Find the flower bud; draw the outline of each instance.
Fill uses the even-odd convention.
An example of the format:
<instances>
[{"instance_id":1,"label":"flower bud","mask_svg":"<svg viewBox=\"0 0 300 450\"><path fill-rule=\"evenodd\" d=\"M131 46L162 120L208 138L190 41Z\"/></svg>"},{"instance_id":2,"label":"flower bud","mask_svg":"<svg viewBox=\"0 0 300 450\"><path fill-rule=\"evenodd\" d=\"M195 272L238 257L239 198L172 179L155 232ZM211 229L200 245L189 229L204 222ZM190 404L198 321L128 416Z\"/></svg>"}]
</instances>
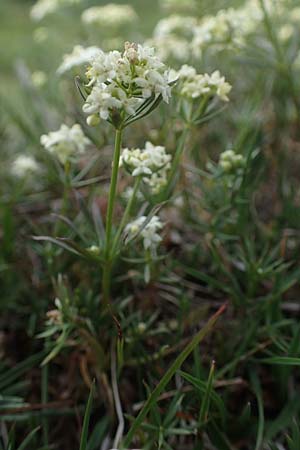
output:
<instances>
[{"instance_id":1,"label":"flower bud","mask_svg":"<svg viewBox=\"0 0 300 450\"><path fill-rule=\"evenodd\" d=\"M96 114L88 116L86 121L89 126L97 126L100 122L100 117L97 115Z\"/></svg>"}]
</instances>

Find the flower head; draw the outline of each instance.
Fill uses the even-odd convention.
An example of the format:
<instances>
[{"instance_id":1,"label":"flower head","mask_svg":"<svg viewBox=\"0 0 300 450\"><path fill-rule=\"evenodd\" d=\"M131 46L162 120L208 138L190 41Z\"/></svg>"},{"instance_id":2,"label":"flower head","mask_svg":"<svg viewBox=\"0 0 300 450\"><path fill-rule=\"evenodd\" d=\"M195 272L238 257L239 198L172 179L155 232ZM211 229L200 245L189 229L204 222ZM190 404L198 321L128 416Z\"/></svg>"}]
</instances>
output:
<instances>
[{"instance_id":1,"label":"flower head","mask_svg":"<svg viewBox=\"0 0 300 450\"><path fill-rule=\"evenodd\" d=\"M164 146L154 146L151 142L146 142L144 149L130 149L126 148L123 151L120 158L120 166L124 167L133 177L142 176L143 181L149 186L153 194L157 194L167 183L167 175L171 165L171 155L167 154Z\"/></svg>"},{"instance_id":2,"label":"flower head","mask_svg":"<svg viewBox=\"0 0 300 450\"><path fill-rule=\"evenodd\" d=\"M91 64L86 73L86 75L89 81L87 87L89 94L83 107L83 111L89 115L97 115L101 118L115 123L116 115L121 121L126 117L135 115L143 102L151 97L155 100L160 94L165 102L168 102L171 95L171 89L169 85L168 72L166 67L154 53L154 49L135 44L125 43L125 48L123 53L116 51L111 51L107 53L101 52L93 59Z\"/></svg>"},{"instance_id":3,"label":"flower head","mask_svg":"<svg viewBox=\"0 0 300 450\"><path fill-rule=\"evenodd\" d=\"M225 102L229 100L228 95L232 88L231 86L220 73L218 70L214 71L211 75L207 74L197 74L195 69L191 66L183 65L177 74L181 82L179 89L181 95L191 99L194 99L204 95L211 96L215 95Z\"/></svg>"},{"instance_id":4,"label":"flower head","mask_svg":"<svg viewBox=\"0 0 300 450\"><path fill-rule=\"evenodd\" d=\"M90 141L83 133L80 125L76 124L69 128L67 125L63 124L58 131L51 132L47 135L41 135L41 143L45 149L54 154L55 154L61 163L64 164L68 161L74 161L80 154L84 153L85 149L90 143Z\"/></svg>"},{"instance_id":5,"label":"flower head","mask_svg":"<svg viewBox=\"0 0 300 450\"><path fill-rule=\"evenodd\" d=\"M39 166L35 159L33 157L25 155L20 155L13 161L11 170L12 174L20 178L25 177L26 175L35 173L39 170Z\"/></svg>"},{"instance_id":6,"label":"flower head","mask_svg":"<svg viewBox=\"0 0 300 450\"><path fill-rule=\"evenodd\" d=\"M193 38L193 30L197 24L197 19L193 17L174 14L159 21L155 27L152 39L149 40L149 45L154 45L157 49L158 54L162 60L166 60L169 58L183 62L189 59L190 55L190 42Z\"/></svg>"},{"instance_id":7,"label":"flower head","mask_svg":"<svg viewBox=\"0 0 300 450\"><path fill-rule=\"evenodd\" d=\"M195 17L178 15L172 15L168 17L160 20L157 24L154 30L154 37L167 37L171 35L177 36L181 36L183 38L190 39L193 35L193 29L197 24L197 20Z\"/></svg>"},{"instance_id":8,"label":"flower head","mask_svg":"<svg viewBox=\"0 0 300 450\"><path fill-rule=\"evenodd\" d=\"M159 217L155 215L147 222L147 216L142 216L130 223L125 227L125 231L131 238L139 233L140 236L143 240L143 245L146 250L151 249L155 249L162 240L162 238L158 233L163 227L163 223L161 222Z\"/></svg>"}]
</instances>

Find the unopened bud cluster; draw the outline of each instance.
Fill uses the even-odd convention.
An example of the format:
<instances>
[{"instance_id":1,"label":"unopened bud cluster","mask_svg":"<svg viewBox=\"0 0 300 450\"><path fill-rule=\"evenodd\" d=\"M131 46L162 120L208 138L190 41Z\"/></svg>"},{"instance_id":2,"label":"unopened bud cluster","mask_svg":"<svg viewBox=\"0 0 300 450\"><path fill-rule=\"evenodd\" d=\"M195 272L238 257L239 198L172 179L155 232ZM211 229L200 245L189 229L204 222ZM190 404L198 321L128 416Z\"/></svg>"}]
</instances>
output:
<instances>
[{"instance_id":1,"label":"unopened bud cluster","mask_svg":"<svg viewBox=\"0 0 300 450\"><path fill-rule=\"evenodd\" d=\"M220 156L219 164L222 169L226 172L228 173L233 172L239 169L244 166L245 162L245 160L243 156L239 154L237 154L232 150L231 149L223 152Z\"/></svg>"}]
</instances>

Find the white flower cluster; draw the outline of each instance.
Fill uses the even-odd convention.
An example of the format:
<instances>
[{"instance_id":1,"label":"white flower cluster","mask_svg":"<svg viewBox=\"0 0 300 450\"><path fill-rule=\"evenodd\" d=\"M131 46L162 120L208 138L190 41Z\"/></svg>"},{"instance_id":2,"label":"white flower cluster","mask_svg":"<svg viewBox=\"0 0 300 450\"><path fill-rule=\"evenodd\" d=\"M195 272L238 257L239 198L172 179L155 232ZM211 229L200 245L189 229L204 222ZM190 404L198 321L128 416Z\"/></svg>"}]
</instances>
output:
<instances>
[{"instance_id":1,"label":"white flower cluster","mask_svg":"<svg viewBox=\"0 0 300 450\"><path fill-rule=\"evenodd\" d=\"M197 74L196 69L190 66L183 65L177 74L181 82L179 85L180 94L190 99L194 99L204 95L208 96L212 96L216 95L223 101L229 101L228 95L232 88L232 86L226 81L224 76L221 76L218 70L214 71L211 75L207 74Z\"/></svg>"},{"instance_id":2,"label":"white flower cluster","mask_svg":"<svg viewBox=\"0 0 300 450\"><path fill-rule=\"evenodd\" d=\"M192 57L200 58L204 49L208 48L213 45L215 50L222 50L226 48L239 48L245 44L245 39L250 35L256 33L264 18L264 14L259 0L247 0L241 8L231 8L219 10L216 15L206 15L199 19L192 17L186 17L178 15L172 15L159 21L154 31L152 40L150 42L157 47L158 54L160 54L163 59L174 58L181 62L187 61ZM282 18L284 14L289 16L288 22L294 20L293 18L297 16L297 11L293 12L287 7L286 0L265 0L265 5L267 10L270 15ZM182 4L190 2L183 0L162 0L164 4L169 5L171 10L173 3L175 11Z\"/></svg>"},{"instance_id":3,"label":"white flower cluster","mask_svg":"<svg viewBox=\"0 0 300 450\"><path fill-rule=\"evenodd\" d=\"M76 161L77 157L85 152L87 146L91 143L89 139L85 136L80 125L76 124L69 128L66 124L62 124L59 130L52 132L47 135L42 135L40 140L45 149L54 154L59 160L63 164L70 161L71 162Z\"/></svg>"},{"instance_id":4,"label":"white flower cluster","mask_svg":"<svg viewBox=\"0 0 300 450\"><path fill-rule=\"evenodd\" d=\"M102 50L96 46L84 47L80 45L75 45L72 52L63 56L63 61L57 70L57 74L62 74L76 67L86 64L90 63L96 55L102 52Z\"/></svg>"},{"instance_id":5,"label":"white flower cluster","mask_svg":"<svg viewBox=\"0 0 300 450\"><path fill-rule=\"evenodd\" d=\"M254 31L257 26L257 19L256 15L257 11L252 10L248 11L248 8L235 9L231 8L225 10L221 10L214 16L207 16L202 19L199 25L194 30L194 37L191 43L192 51L195 56L200 56L204 48L209 45L214 45L221 50L225 47L232 46L239 46L243 45L245 37Z\"/></svg>"},{"instance_id":6,"label":"white flower cluster","mask_svg":"<svg viewBox=\"0 0 300 450\"><path fill-rule=\"evenodd\" d=\"M224 151L220 156L219 163L219 164L222 169L227 173L232 172L239 169L240 168L245 164L245 160L243 156L234 152L232 149Z\"/></svg>"},{"instance_id":7,"label":"white flower cluster","mask_svg":"<svg viewBox=\"0 0 300 450\"><path fill-rule=\"evenodd\" d=\"M155 249L162 240L162 238L158 232L163 228L163 224L158 216L154 215L149 221L150 222L146 223L148 217L144 216L141 216L127 225L125 228L125 232L129 238L133 237L139 233L139 236L143 239L143 243L145 250L151 249Z\"/></svg>"},{"instance_id":8,"label":"white flower cluster","mask_svg":"<svg viewBox=\"0 0 300 450\"><path fill-rule=\"evenodd\" d=\"M116 28L134 23L138 18L136 13L132 6L124 4L119 4L111 3L104 6L97 6L91 7L85 10L82 14L81 18L83 23L87 25L93 24L98 25L107 29Z\"/></svg>"},{"instance_id":9,"label":"white flower cluster","mask_svg":"<svg viewBox=\"0 0 300 450\"><path fill-rule=\"evenodd\" d=\"M188 38L192 36L193 32L193 28L197 25L197 19L193 17L189 16L174 15L170 15L170 16L159 21L154 30L154 37L165 37L173 34Z\"/></svg>"},{"instance_id":10,"label":"white flower cluster","mask_svg":"<svg viewBox=\"0 0 300 450\"><path fill-rule=\"evenodd\" d=\"M226 47L230 46L239 47L243 46L247 37L252 34L257 33L257 30L261 25L264 19L264 13L259 0L249 0L241 7L236 9L232 8L221 10L214 16L206 16L200 22L199 26L195 28L194 32L195 36L191 44L194 56L199 56L206 45L215 45L221 50ZM289 10L286 0L264 0L265 7L269 15L273 17L277 16L282 18Z\"/></svg>"},{"instance_id":11,"label":"white flower cluster","mask_svg":"<svg viewBox=\"0 0 300 450\"><path fill-rule=\"evenodd\" d=\"M30 156L24 155L20 155L13 161L11 171L13 175L19 178L23 178L24 177L28 174L32 174L37 172L40 169L38 164L34 158Z\"/></svg>"},{"instance_id":12,"label":"white flower cluster","mask_svg":"<svg viewBox=\"0 0 300 450\"><path fill-rule=\"evenodd\" d=\"M120 166L122 166L133 176L143 176L143 180L150 188L153 194L157 194L167 183L167 173L171 166L171 155L167 154L164 146L154 146L151 142L146 142L144 149L124 149L120 158Z\"/></svg>"},{"instance_id":13,"label":"white flower cluster","mask_svg":"<svg viewBox=\"0 0 300 450\"><path fill-rule=\"evenodd\" d=\"M86 75L89 81L88 86L91 90L83 107L83 111L88 115L88 123L93 124L98 117L107 120L111 117L117 115L123 118L127 115L134 115L145 100L152 96L156 96L161 95L164 101L168 103L171 93L166 66L155 56L153 48L145 47L140 45L132 44L126 42L123 54L118 51L102 52L95 57L87 71Z\"/></svg>"},{"instance_id":14,"label":"white flower cluster","mask_svg":"<svg viewBox=\"0 0 300 450\"><path fill-rule=\"evenodd\" d=\"M191 53L190 52L189 43L193 38L193 31L197 24L197 19L193 17L187 16L186 17L179 15L172 15L159 21L154 30L153 37L152 39L148 41L150 45L154 45L161 59L165 60L171 58L180 61L185 61L189 59Z\"/></svg>"},{"instance_id":15,"label":"white flower cluster","mask_svg":"<svg viewBox=\"0 0 300 450\"><path fill-rule=\"evenodd\" d=\"M46 16L53 13L63 6L77 3L81 0L39 0L32 6L30 14L32 19L36 21L40 21L41 20Z\"/></svg>"}]
</instances>

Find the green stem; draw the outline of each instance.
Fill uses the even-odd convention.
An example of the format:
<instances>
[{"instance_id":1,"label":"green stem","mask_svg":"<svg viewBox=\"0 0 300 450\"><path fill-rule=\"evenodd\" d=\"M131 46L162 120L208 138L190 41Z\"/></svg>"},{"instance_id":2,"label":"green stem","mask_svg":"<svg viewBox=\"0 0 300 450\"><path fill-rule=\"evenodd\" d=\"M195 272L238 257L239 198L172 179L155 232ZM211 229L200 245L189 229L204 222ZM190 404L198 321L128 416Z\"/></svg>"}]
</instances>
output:
<instances>
[{"instance_id":1,"label":"green stem","mask_svg":"<svg viewBox=\"0 0 300 450\"><path fill-rule=\"evenodd\" d=\"M207 94L206 97L205 95L200 103L199 107L196 112L193 116L193 120L197 120L201 118L201 117L205 112L207 108L208 103L210 98Z\"/></svg>"},{"instance_id":2,"label":"green stem","mask_svg":"<svg viewBox=\"0 0 300 450\"><path fill-rule=\"evenodd\" d=\"M189 132L189 127L185 127L182 133L177 147L175 153L172 163L171 169L169 175L169 179L168 184L165 190L165 195L167 198L170 194L172 190L174 184L174 180L177 174L178 170L182 157L183 152L184 152L186 140Z\"/></svg>"},{"instance_id":3,"label":"green stem","mask_svg":"<svg viewBox=\"0 0 300 450\"><path fill-rule=\"evenodd\" d=\"M135 182L132 195L129 201L128 202L119 226L113 242L112 249L112 254L113 256L119 243L120 238L123 230L127 222L131 212L133 204L137 194L141 179L141 178L142 177L138 176L135 181Z\"/></svg>"},{"instance_id":4,"label":"green stem","mask_svg":"<svg viewBox=\"0 0 300 450\"><path fill-rule=\"evenodd\" d=\"M122 129L117 129L115 137L115 146L114 150L113 163L110 187L109 193L107 213L106 220L106 235L104 252L104 256L105 262L104 262L102 282L103 298L105 307L110 307L110 296L111 274L112 263L111 258L111 246L112 224L116 192L118 176L122 136Z\"/></svg>"},{"instance_id":5,"label":"green stem","mask_svg":"<svg viewBox=\"0 0 300 450\"><path fill-rule=\"evenodd\" d=\"M41 401L45 406L48 402L48 384L49 368L48 364L47 364L42 367L41 392ZM49 442L49 425L47 416L45 416L42 421L43 433L43 444L45 448L48 448ZM48 342L49 341L46 341L46 346Z\"/></svg>"},{"instance_id":6,"label":"green stem","mask_svg":"<svg viewBox=\"0 0 300 450\"><path fill-rule=\"evenodd\" d=\"M60 210L60 215L63 216L67 216L68 214L68 206L70 190L71 186L70 175L70 163L66 162L64 166L64 178L63 193L62 202ZM54 234L55 236L59 235L59 234L61 230L61 222L58 218L55 223L54 230Z\"/></svg>"}]
</instances>

